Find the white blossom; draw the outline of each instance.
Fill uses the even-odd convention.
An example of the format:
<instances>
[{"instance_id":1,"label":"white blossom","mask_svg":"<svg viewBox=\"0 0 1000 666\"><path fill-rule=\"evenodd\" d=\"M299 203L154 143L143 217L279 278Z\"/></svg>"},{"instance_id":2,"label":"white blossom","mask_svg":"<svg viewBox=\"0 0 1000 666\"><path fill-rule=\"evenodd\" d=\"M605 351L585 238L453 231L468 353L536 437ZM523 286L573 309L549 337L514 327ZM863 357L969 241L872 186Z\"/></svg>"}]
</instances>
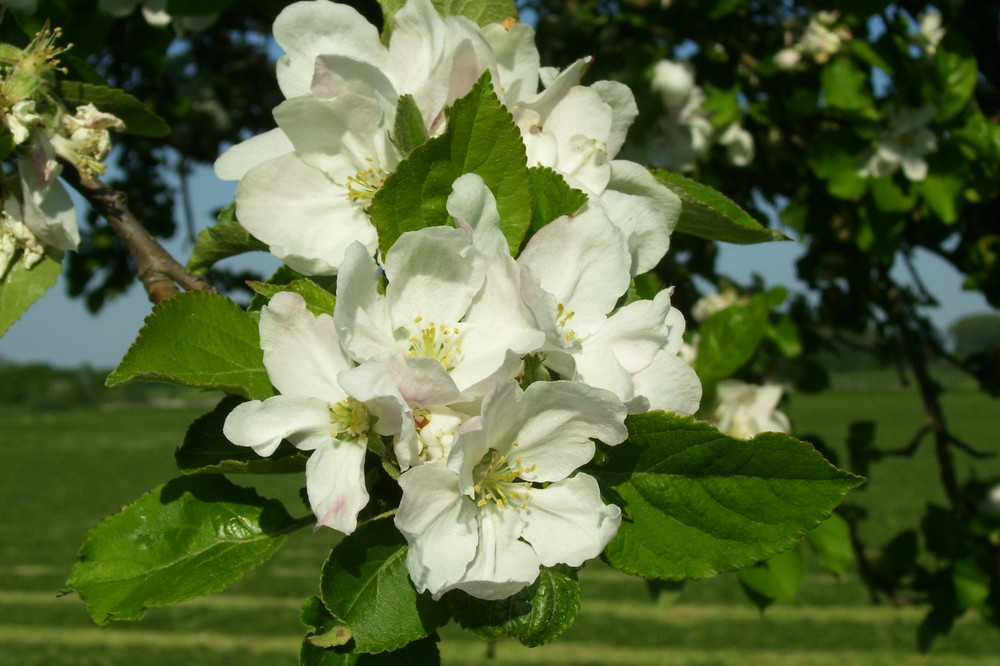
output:
<instances>
[{"instance_id":1,"label":"white blossom","mask_svg":"<svg viewBox=\"0 0 1000 666\"><path fill-rule=\"evenodd\" d=\"M869 158L859 171L860 176L877 178L891 174L901 167L906 177L912 181L921 181L926 178L928 166L924 156L937 150L936 135L928 126L936 111L932 106L916 108L890 104L887 111L888 125L880 134L877 144Z\"/></svg>"},{"instance_id":2,"label":"white blossom","mask_svg":"<svg viewBox=\"0 0 1000 666\"><path fill-rule=\"evenodd\" d=\"M454 588L483 599L504 599L535 581L540 567L561 564L577 566L599 554L615 534L620 522L620 508L603 503L596 480L585 474L570 475L594 456L594 438L613 446L628 437L624 425L625 409L611 393L573 382L536 382L523 391L513 382L499 386L484 399L479 427L462 430L445 466L420 466L409 469L398 479L404 493L394 521L408 541L407 567L418 591L430 591L435 598Z\"/></svg>"},{"instance_id":3,"label":"white blossom","mask_svg":"<svg viewBox=\"0 0 1000 666\"><path fill-rule=\"evenodd\" d=\"M737 438L747 439L765 432L789 432L792 427L787 416L776 409L784 392L780 385L768 383L761 385L749 384L738 380L728 379L719 382L717 386L717 395L718 403L712 414L712 420L721 432Z\"/></svg>"}]
</instances>

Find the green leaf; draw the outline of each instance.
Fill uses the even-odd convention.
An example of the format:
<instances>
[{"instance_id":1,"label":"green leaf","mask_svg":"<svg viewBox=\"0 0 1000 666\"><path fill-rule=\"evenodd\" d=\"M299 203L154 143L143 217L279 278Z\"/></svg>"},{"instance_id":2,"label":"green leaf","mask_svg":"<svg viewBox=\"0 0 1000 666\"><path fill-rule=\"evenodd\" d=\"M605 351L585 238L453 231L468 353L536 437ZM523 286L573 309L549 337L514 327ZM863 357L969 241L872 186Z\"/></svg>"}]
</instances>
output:
<instances>
[{"instance_id":1,"label":"green leaf","mask_svg":"<svg viewBox=\"0 0 1000 666\"><path fill-rule=\"evenodd\" d=\"M798 590L804 582L807 570L807 563L801 548L797 546L752 567L741 569L738 573L741 582L759 595L785 603L793 603Z\"/></svg>"},{"instance_id":2,"label":"green leaf","mask_svg":"<svg viewBox=\"0 0 1000 666\"><path fill-rule=\"evenodd\" d=\"M713 127L717 129L721 129L741 120L742 111L740 107L736 88L728 89L721 89L711 85L705 85L706 98L702 107L707 114Z\"/></svg>"},{"instance_id":3,"label":"green leaf","mask_svg":"<svg viewBox=\"0 0 1000 666\"><path fill-rule=\"evenodd\" d=\"M695 368L702 381L709 381L726 377L732 374L747 362L752 356L767 330L770 305L766 294L756 294L746 303L737 303L717 312L707 319L699 329L699 338Z\"/></svg>"},{"instance_id":4,"label":"green leaf","mask_svg":"<svg viewBox=\"0 0 1000 666\"><path fill-rule=\"evenodd\" d=\"M848 523L835 513L806 534L807 538L817 554L824 567L831 572L839 576L846 572L847 568L854 562L854 552Z\"/></svg>"},{"instance_id":5,"label":"green leaf","mask_svg":"<svg viewBox=\"0 0 1000 666\"><path fill-rule=\"evenodd\" d=\"M327 611L320 598L314 595L306 600L300 610L300 621L313 629L305 638L306 643L314 647L323 648L337 647L344 645L351 639L352 635L349 627L335 618Z\"/></svg>"},{"instance_id":6,"label":"green leaf","mask_svg":"<svg viewBox=\"0 0 1000 666\"><path fill-rule=\"evenodd\" d=\"M878 178L874 178L869 181L870 191L877 206L883 213L904 213L909 211L915 203L915 197L904 193L902 189L896 185L891 175Z\"/></svg>"},{"instance_id":7,"label":"green leaf","mask_svg":"<svg viewBox=\"0 0 1000 666\"><path fill-rule=\"evenodd\" d=\"M79 594L95 623L106 624L113 620L141 619L147 607L164 606L221 590L277 551L294 522L279 502L259 497L254 490L237 486L220 475L177 478L156 488L119 512L105 519L89 532L67 584Z\"/></svg>"},{"instance_id":8,"label":"green leaf","mask_svg":"<svg viewBox=\"0 0 1000 666\"><path fill-rule=\"evenodd\" d=\"M307 278L300 278L286 284L275 284L253 281L247 283L256 293L269 299L279 292L293 292L302 296L305 300L307 309L315 315L324 314L333 315L336 299L334 294Z\"/></svg>"},{"instance_id":9,"label":"green leaf","mask_svg":"<svg viewBox=\"0 0 1000 666\"><path fill-rule=\"evenodd\" d=\"M848 490L860 484L862 479L832 466L810 445L779 433L766 433L746 442L725 436L709 424L660 412L628 416L629 441L607 450L607 458L587 470L600 480L610 498L622 508L624 519L618 533L604 552L613 567L629 574L673 580L698 579L748 566L791 547L810 529L826 518Z\"/></svg>"},{"instance_id":10,"label":"green leaf","mask_svg":"<svg viewBox=\"0 0 1000 666\"><path fill-rule=\"evenodd\" d=\"M194 291L181 293L155 306L123 360L107 379L108 387L134 380L152 380L211 389L217 389L255 399L263 399L275 394L264 366L257 324L232 301L220 295Z\"/></svg>"},{"instance_id":11,"label":"green leaf","mask_svg":"<svg viewBox=\"0 0 1000 666\"><path fill-rule=\"evenodd\" d=\"M493 601L478 599L460 591L449 592L444 596L452 614L462 627L483 638L491 640L506 637L514 638L525 646L534 647L548 643L559 637L574 621L580 606L580 595L579 584L575 578L556 570L543 569L535 583L509 598Z\"/></svg>"},{"instance_id":12,"label":"green leaf","mask_svg":"<svg viewBox=\"0 0 1000 666\"><path fill-rule=\"evenodd\" d=\"M682 202L681 214L676 230L685 233L713 240L739 244L752 244L780 240L791 240L779 230L765 228L735 203L717 190L689 179L679 174L658 170L651 171L662 183L679 196Z\"/></svg>"},{"instance_id":13,"label":"green leaf","mask_svg":"<svg viewBox=\"0 0 1000 666\"><path fill-rule=\"evenodd\" d=\"M871 117L876 117L877 113L875 109L874 102L868 87L867 74L859 68L847 57L836 57L828 64L823 67L821 74L821 82L826 106Z\"/></svg>"},{"instance_id":14,"label":"green leaf","mask_svg":"<svg viewBox=\"0 0 1000 666\"><path fill-rule=\"evenodd\" d=\"M894 68L886 59L882 57L870 43L866 41L858 39L853 39L846 42L847 50L868 64L879 68L888 74L892 74Z\"/></svg>"},{"instance_id":15,"label":"green leaf","mask_svg":"<svg viewBox=\"0 0 1000 666\"><path fill-rule=\"evenodd\" d=\"M14 264L0 282L0 337L23 315L23 313L57 283L62 266L61 261L46 254L31 270L25 267L20 257L16 257Z\"/></svg>"},{"instance_id":16,"label":"green leaf","mask_svg":"<svg viewBox=\"0 0 1000 666\"><path fill-rule=\"evenodd\" d=\"M569 186L561 175L549 167L531 167L529 171L533 192L531 230L536 231L558 218L562 216L575 214L587 201L587 195L581 191Z\"/></svg>"},{"instance_id":17,"label":"green leaf","mask_svg":"<svg viewBox=\"0 0 1000 666\"><path fill-rule=\"evenodd\" d=\"M303 643L300 653L300 666L436 666L441 663L440 655L437 644L438 638L434 635L410 643L398 650L376 654L362 653L350 650L349 645L324 649L312 645L307 638Z\"/></svg>"},{"instance_id":18,"label":"green leaf","mask_svg":"<svg viewBox=\"0 0 1000 666\"><path fill-rule=\"evenodd\" d=\"M935 52L933 59L933 76L922 78L922 91L925 99L936 107L935 120L940 121L948 120L957 114L969 103L975 90L978 74L977 62L967 41L959 34L948 31Z\"/></svg>"},{"instance_id":19,"label":"green leaf","mask_svg":"<svg viewBox=\"0 0 1000 666\"><path fill-rule=\"evenodd\" d=\"M195 420L188 428L183 443L175 452L175 460L180 470L186 474L229 474L233 473L274 474L301 472L305 470L306 460L294 446L283 442L271 456L261 457L250 448L233 444L223 435L223 425L227 416L243 400L235 396L227 396L221 400L214 410Z\"/></svg>"},{"instance_id":20,"label":"green leaf","mask_svg":"<svg viewBox=\"0 0 1000 666\"><path fill-rule=\"evenodd\" d=\"M354 640L349 646L355 652L378 653L397 649L411 642L429 635L448 619L442 604L433 601L429 594L418 594L410 581L406 563L407 543L394 525L391 516L374 519L363 524L334 548L324 566L321 582L321 597L329 612L350 626Z\"/></svg>"},{"instance_id":21,"label":"green leaf","mask_svg":"<svg viewBox=\"0 0 1000 666\"><path fill-rule=\"evenodd\" d=\"M962 190L964 185L964 180L961 175L953 172L933 170L929 172L919 187L928 206L943 223L950 225L958 221Z\"/></svg>"},{"instance_id":22,"label":"green leaf","mask_svg":"<svg viewBox=\"0 0 1000 666\"><path fill-rule=\"evenodd\" d=\"M472 20L481 26L491 23L501 23L509 18L518 16L513 0L432 0L432 4L441 16L464 16ZM394 14L406 5L407 0L377 0L381 7L384 19L383 40L387 41L394 27Z\"/></svg>"},{"instance_id":23,"label":"green leaf","mask_svg":"<svg viewBox=\"0 0 1000 666\"><path fill-rule=\"evenodd\" d=\"M136 98L117 88L73 81L59 80L59 94L70 108L91 103L101 111L115 115L125 123L124 133L150 137L164 137L170 133L170 127L166 122Z\"/></svg>"},{"instance_id":24,"label":"green leaf","mask_svg":"<svg viewBox=\"0 0 1000 666\"><path fill-rule=\"evenodd\" d=\"M496 197L503 232L508 241L512 254L515 254L531 223L532 203L529 196L531 181L527 166L524 144L510 114L497 99L487 71L466 96L456 101L450 112L446 132L414 149L397 167L374 196L369 212L379 235L380 249L385 253L402 233L431 226L450 224L446 203L455 179L466 173L477 173Z\"/></svg>"},{"instance_id":25,"label":"green leaf","mask_svg":"<svg viewBox=\"0 0 1000 666\"><path fill-rule=\"evenodd\" d=\"M252 251L268 251L268 245L255 238L240 225L235 216L235 201L220 212L217 224L204 229L199 233L186 268L194 274L203 275L220 260Z\"/></svg>"},{"instance_id":26,"label":"green leaf","mask_svg":"<svg viewBox=\"0 0 1000 666\"><path fill-rule=\"evenodd\" d=\"M427 141L428 136L422 115L412 95L405 94L398 97L394 128L392 137L397 147L404 156L409 154L413 149Z\"/></svg>"}]
</instances>

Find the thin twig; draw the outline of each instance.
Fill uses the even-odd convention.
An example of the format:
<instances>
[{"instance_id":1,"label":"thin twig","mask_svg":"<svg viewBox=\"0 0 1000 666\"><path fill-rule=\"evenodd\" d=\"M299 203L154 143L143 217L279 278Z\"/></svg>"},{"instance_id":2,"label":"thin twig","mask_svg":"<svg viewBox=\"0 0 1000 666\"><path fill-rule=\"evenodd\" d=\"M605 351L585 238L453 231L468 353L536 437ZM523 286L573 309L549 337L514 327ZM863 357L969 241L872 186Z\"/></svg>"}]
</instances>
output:
<instances>
[{"instance_id":1,"label":"thin twig","mask_svg":"<svg viewBox=\"0 0 1000 666\"><path fill-rule=\"evenodd\" d=\"M125 194L107 185L97 178L85 178L72 168L65 168L62 175L90 204L95 210L107 220L110 226L125 244L136 262L138 278L143 284L151 301L157 304L178 294L177 284L186 289L214 292L214 288L203 279L190 273L162 247L160 243L145 229L129 208Z\"/></svg>"}]
</instances>

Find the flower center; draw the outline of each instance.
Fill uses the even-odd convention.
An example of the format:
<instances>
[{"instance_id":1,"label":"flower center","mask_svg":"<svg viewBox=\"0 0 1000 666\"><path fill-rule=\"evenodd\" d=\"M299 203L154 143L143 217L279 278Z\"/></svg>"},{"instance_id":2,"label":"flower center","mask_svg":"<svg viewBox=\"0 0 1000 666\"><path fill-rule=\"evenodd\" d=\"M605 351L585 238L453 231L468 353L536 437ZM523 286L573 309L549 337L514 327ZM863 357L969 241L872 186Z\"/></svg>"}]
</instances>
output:
<instances>
[{"instance_id":1,"label":"flower center","mask_svg":"<svg viewBox=\"0 0 1000 666\"><path fill-rule=\"evenodd\" d=\"M411 357L435 358L446 371L451 371L460 362L462 354L462 343L460 330L456 327L432 322L422 323L422 317L415 317L414 322L417 326L417 334L409 338L409 348L406 353Z\"/></svg>"},{"instance_id":2,"label":"flower center","mask_svg":"<svg viewBox=\"0 0 1000 666\"><path fill-rule=\"evenodd\" d=\"M363 208L367 211L374 196L383 185L387 177L388 173L375 163L372 158L366 157L369 167L347 178L346 187L348 191L348 200L354 202L363 202Z\"/></svg>"},{"instance_id":3,"label":"flower center","mask_svg":"<svg viewBox=\"0 0 1000 666\"><path fill-rule=\"evenodd\" d=\"M426 463L431 463L441 460L446 459L451 450L457 430L467 418L445 406L434 406L432 407L420 407L413 410L414 424L420 441L421 449L418 457Z\"/></svg>"},{"instance_id":4,"label":"flower center","mask_svg":"<svg viewBox=\"0 0 1000 666\"><path fill-rule=\"evenodd\" d=\"M367 433L370 428L371 422L370 416L363 403L351 397L346 398L335 404L327 404L330 414L330 421L332 425L330 433L334 438L344 441L353 441L363 446L367 446Z\"/></svg>"},{"instance_id":5,"label":"flower center","mask_svg":"<svg viewBox=\"0 0 1000 666\"><path fill-rule=\"evenodd\" d=\"M559 330L562 334L563 339L567 343L574 343L572 342L582 343L583 341L569 325L571 319L575 316L575 312L567 310L563 304L559 303L557 309L556 323Z\"/></svg>"},{"instance_id":6,"label":"flower center","mask_svg":"<svg viewBox=\"0 0 1000 666\"><path fill-rule=\"evenodd\" d=\"M527 509L531 493L526 490L532 487L532 483L520 479L522 474L533 472L537 466L524 467L520 458L515 458L511 461L491 449L473 471L473 476L476 481L474 488L476 504L481 507L493 502L499 508L509 507ZM516 447L518 443L514 442L512 446Z\"/></svg>"}]
</instances>

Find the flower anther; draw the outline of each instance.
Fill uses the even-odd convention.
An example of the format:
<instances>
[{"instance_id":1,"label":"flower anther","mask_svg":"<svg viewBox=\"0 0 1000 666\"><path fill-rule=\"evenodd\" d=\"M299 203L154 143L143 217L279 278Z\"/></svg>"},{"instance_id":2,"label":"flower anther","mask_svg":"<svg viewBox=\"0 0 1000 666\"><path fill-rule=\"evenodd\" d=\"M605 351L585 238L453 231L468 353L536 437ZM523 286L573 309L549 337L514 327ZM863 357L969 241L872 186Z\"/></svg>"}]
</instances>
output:
<instances>
[{"instance_id":1,"label":"flower anther","mask_svg":"<svg viewBox=\"0 0 1000 666\"><path fill-rule=\"evenodd\" d=\"M376 164L372 157L366 157L369 167L358 172L353 176L347 178L346 187L348 194L347 199L352 202L364 202L363 207L367 212L375 195L383 185L388 175L386 171Z\"/></svg>"},{"instance_id":2,"label":"flower anther","mask_svg":"<svg viewBox=\"0 0 1000 666\"><path fill-rule=\"evenodd\" d=\"M349 396L335 404L327 403L330 414L330 421L333 426L330 431L331 436L342 441L353 441L362 446L367 446L367 434L371 425L371 418L363 403Z\"/></svg>"},{"instance_id":3,"label":"flower anther","mask_svg":"<svg viewBox=\"0 0 1000 666\"><path fill-rule=\"evenodd\" d=\"M418 316L414 320L418 333L408 338L409 348L406 353L410 357L432 358L437 360L446 371L452 371L461 360L462 354L462 332L457 326L430 322L424 324L422 318Z\"/></svg>"},{"instance_id":4,"label":"flower anther","mask_svg":"<svg viewBox=\"0 0 1000 666\"><path fill-rule=\"evenodd\" d=\"M473 476L476 481L474 489L477 506L482 507L491 502L500 508L512 507L526 510L531 493L521 488L532 488L532 482L520 480L521 475L535 471L536 465L525 467L518 456L512 461L492 448L474 469ZM512 447L518 446L518 442L514 441Z\"/></svg>"}]
</instances>

